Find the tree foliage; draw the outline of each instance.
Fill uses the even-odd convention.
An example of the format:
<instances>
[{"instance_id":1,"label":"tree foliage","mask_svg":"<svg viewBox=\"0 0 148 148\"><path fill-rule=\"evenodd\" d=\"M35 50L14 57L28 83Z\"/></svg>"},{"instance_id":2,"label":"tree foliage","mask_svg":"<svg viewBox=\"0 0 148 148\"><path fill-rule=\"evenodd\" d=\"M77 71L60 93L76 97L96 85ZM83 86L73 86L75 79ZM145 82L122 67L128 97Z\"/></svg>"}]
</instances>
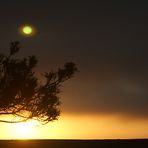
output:
<instances>
[{"instance_id":1,"label":"tree foliage","mask_svg":"<svg viewBox=\"0 0 148 148\"><path fill-rule=\"evenodd\" d=\"M8 120L0 120L0 122L13 123L23 122L32 119L37 120L44 124L48 123L50 121L56 120L60 114L60 103L59 96L61 85L63 82L71 78L77 70L75 64L71 62L65 64L63 68L59 68L57 71L53 71L47 72L43 74L43 79L45 79L45 84L40 84L38 79L35 75L35 72L32 70L36 67L37 61L36 56L30 56L26 58L18 59L15 55L19 52L20 48L20 42L12 42L10 48L9 55L0 54L0 115L11 115L15 116L17 120L12 121Z\"/></svg>"}]
</instances>

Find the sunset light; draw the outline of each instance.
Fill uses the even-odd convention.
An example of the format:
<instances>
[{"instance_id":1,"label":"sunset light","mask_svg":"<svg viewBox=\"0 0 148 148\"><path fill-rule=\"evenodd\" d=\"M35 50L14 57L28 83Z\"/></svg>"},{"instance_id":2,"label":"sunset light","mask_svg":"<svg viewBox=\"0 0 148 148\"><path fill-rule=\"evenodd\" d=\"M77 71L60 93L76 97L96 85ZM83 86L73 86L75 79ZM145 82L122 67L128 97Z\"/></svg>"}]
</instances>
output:
<instances>
[{"instance_id":1,"label":"sunset light","mask_svg":"<svg viewBox=\"0 0 148 148\"><path fill-rule=\"evenodd\" d=\"M36 127L36 123L34 122L26 122L22 123L18 123L14 125L13 124L13 128L11 132L13 133L14 139L31 139L35 137L37 131L35 130L37 130Z\"/></svg>"},{"instance_id":2,"label":"sunset light","mask_svg":"<svg viewBox=\"0 0 148 148\"><path fill-rule=\"evenodd\" d=\"M29 136L33 131L32 127L31 126L31 125L24 123L22 124L17 124L15 128L16 128L16 133L15 134L20 137L23 138L27 138L31 137Z\"/></svg>"},{"instance_id":3,"label":"sunset light","mask_svg":"<svg viewBox=\"0 0 148 148\"><path fill-rule=\"evenodd\" d=\"M116 116L112 116L100 115L100 116L88 114L89 115L79 115L69 114L65 114L57 121L52 122L44 126L35 121L25 122L27 123L8 124L0 123L1 128L2 126L1 132L4 133L0 135L0 139L113 139L122 138L120 139L129 138L137 138L141 137L143 138L148 136L148 132L147 134L148 129L147 124L148 124L148 120L145 120L137 121L134 119L123 119Z\"/></svg>"}]
</instances>

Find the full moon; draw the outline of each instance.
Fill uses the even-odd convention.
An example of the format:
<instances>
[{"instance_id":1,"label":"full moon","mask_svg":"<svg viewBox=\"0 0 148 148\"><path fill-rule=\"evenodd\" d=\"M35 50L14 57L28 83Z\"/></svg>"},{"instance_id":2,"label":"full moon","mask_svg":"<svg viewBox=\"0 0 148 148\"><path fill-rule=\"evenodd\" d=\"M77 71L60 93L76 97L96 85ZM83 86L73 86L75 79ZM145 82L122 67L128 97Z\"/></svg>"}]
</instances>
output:
<instances>
[{"instance_id":1,"label":"full moon","mask_svg":"<svg viewBox=\"0 0 148 148\"><path fill-rule=\"evenodd\" d=\"M24 26L22 29L23 33L26 35L31 35L33 32L33 28L30 26Z\"/></svg>"},{"instance_id":2,"label":"full moon","mask_svg":"<svg viewBox=\"0 0 148 148\"><path fill-rule=\"evenodd\" d=\"M20 26L18 30L20 34L27 37L31 37L35 35L37 31L35 27L32 25L24 25Z\"/></svg>"},{"instance_id":3,"label":"full moon","mask_svg":"<svg viewBox=\"0 0 148 148\"><path fill-rule=\"evenodd\" d=\"M23 32L28 35L32 33L32 27L30 26L24 26L23 28Z\"/></svg>"}]
</instances>

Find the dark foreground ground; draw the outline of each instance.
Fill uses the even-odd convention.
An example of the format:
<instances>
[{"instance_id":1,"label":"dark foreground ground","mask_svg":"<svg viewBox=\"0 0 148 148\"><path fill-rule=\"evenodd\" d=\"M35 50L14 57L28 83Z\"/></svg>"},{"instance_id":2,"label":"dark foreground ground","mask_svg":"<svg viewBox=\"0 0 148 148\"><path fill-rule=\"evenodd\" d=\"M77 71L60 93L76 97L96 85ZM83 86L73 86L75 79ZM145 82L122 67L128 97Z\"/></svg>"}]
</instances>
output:
<instances>
[{"instance_id":1,"label":"dark foreground ground","mask_svg":"<svg viewBox=\"0 0 148 148\"><path fill-rule=\"evenodd\" d=\"M1 140L0 143L0 148L36 148L148 148L148 139L142 140L143 139L139 140Z\"/></svg>"}]
</instances>

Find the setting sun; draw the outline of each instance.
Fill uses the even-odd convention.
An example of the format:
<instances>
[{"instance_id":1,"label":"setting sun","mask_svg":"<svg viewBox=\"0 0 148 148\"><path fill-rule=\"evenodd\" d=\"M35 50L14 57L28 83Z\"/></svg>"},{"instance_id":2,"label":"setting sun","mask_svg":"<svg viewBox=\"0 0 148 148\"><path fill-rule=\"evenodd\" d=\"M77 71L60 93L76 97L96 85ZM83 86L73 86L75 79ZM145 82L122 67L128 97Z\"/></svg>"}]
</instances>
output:
<instances>
[{"instance_id":1,"label":"setting sun","mask_svg":"<svg viewBox=\"0 0 148 148\"><path fill-rule=\"evenodd\" d=\"M35 136L36 132L36 126L34 122L28 122L24 123L19 123L14 126L13 131L14 129L13 134L16 138L17 139L29 139Z\"/></svg>"}]
</instances>

